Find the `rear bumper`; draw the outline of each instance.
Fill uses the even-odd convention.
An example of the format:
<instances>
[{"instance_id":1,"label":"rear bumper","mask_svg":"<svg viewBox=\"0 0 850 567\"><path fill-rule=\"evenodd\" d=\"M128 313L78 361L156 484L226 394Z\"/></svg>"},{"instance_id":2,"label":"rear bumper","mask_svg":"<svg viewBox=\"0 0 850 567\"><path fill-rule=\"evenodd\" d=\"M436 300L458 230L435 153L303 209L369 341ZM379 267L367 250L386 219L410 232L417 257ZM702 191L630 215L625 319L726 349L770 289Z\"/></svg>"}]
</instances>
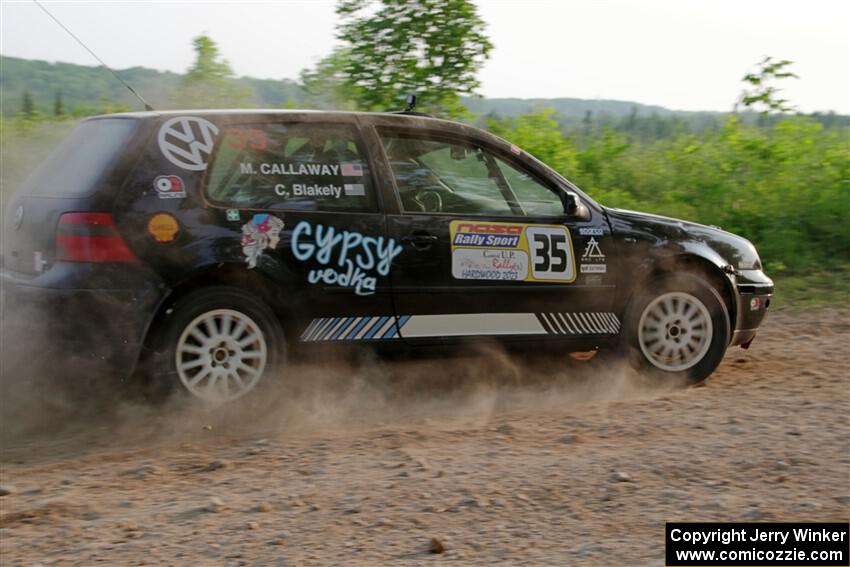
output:
<instances>
[{"instance_id":1,"label":"rear bumper","mask_svg":"<svg viewBox=\"0 0 850 567\"><path fill-rule=\"evenodd\" d=\"M122 380L131 374L138 359L147 329L163 294L161 284L156 276L143 268L122 266L120 276L115 278L116 267L77 263L57 263L47 272L35 278L21 276L13 272L0 271L0 288L2 295L3 350L5 356L42 363L46 368L67 373L80 369L87 373L110 374Z\"/></svg>"},{"instance_id":2,"label":"rear bumper","mask_svg":"<svg viewBox=\"0 0 850 567\"><path fill-rule=\"evenodd\" d=\"M748 346L756 336L759 327L767 314L774 292L774 282L759 270L746 270L736 273L736 297L737 305L735 322L730 345L741 345Z\"/></svg>"}]
</instances>

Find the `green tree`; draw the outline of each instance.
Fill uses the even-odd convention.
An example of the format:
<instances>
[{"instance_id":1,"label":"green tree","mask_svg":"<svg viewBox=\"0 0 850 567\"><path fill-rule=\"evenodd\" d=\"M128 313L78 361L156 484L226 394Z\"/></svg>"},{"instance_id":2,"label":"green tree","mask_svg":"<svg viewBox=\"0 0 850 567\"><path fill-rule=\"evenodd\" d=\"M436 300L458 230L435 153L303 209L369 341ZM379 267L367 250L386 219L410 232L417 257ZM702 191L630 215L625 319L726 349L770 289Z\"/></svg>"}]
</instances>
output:
<instances>
[{"instance_id":1,"label":"green tree","mask_svg":"<svg viewBox=\"0 0 850 567\"><path fill-rule=\"evenodd\" d=\"M779 97L780 89L771 84L779 79L798 78L800 77L786 69L793 63L788 60L775 61L768 55L759 64L756 72L746 74L742 80L746 86L735 105L736 113L739 105L749 109L758 110L763 116L772 113L784 113L793 111L794 107L790 106L788 100Z\"/></svg>"},{"instance_id":2,"label":"green tree","mask_svg":"<svg viewBox=\"0 0 850 567\"><path fill-rule=\"evenodd\" d=\"M21 113L25 119L30 120L34 118L35 111L32 96L29 90L25 90L22 95L21 109Z\"/></svg>"},{"instance_id":3,"label":"green tree","mask_svg":"<svg viewBox=\"0 0 850 567\"><path fill-rule=\"evenodd\" d=\"M457 117L468 114L459 97L463 94L472 94L479 85L476 75L493 46L484 33L485 24L470 0L339 0L336 10L341 19L337 35L343 46L318 66L332 72L323 76L336 77L341 85L336 92L345 94L360 108L367 110L393 110L402 108L406 94L418 94L422 107L437 114Z\"/></svg>"},{"instance_id":4,"label":"green tree","mask_svg":"<svg viewBox=\"0 0 850 567\"><path fill-rule=\"evenodd\" d=\"M346 71L349 59L349 52L338 47L328 56L322 59L314 69L303 70L300 77L302 87L309 101L309 105L317 108L328 109L357 110L357 103L349 83Z\"/></svg>"},{"instance_id":5,"label":"green tree","mask_svg":"<svg viewBox=\"0 0 850 567\"><path fill-rule=\"evenodd\" d=\"M63 118L65 113L63 106L62 91L56 91L54 99L54 106L53 111L54 117L59 118Z\"/></svg>"},{"instance_id":6,"label":"green tree","mask_svg":"<svg viewBox=\"0 0 850 567\"><path fill-rule=\"evenodd\" d=\"M555 111L547 108L535 113L525 114L512 119L488 119L487 128L490 132L503 137L556 170L569 177L574 175L577 169L577 157L576 150L572 142L563 136L560 126L555 118Z\"/></svg>"},{"instance_id":7,"label":"green tree","mask_svg":"<svg viewBox=\"0 0 850 567\"><path fill-rule=\"evenodd\" d=\"M219 80L230 78L233 74L228 62L220 58L218 47L212 39L204 34L193 39L193 45L196 52L196 61L186 74L186 79L190 81Z\"/></svg>"},{"instance_id":8,"label":"green tree","mask_svg":"<svg viewBox=\"0 0 850 567\"><path fill-rule=\"evenodd\" d=\"M195 63L182 78L181 82L173 98L175 104L184 108L243 107L251 103L249 91L235 82L229 63L221 57L217 46L211 38L205 35L201 35L193 39L193 44L196 55Z\"/></svg>"}]
</instances>

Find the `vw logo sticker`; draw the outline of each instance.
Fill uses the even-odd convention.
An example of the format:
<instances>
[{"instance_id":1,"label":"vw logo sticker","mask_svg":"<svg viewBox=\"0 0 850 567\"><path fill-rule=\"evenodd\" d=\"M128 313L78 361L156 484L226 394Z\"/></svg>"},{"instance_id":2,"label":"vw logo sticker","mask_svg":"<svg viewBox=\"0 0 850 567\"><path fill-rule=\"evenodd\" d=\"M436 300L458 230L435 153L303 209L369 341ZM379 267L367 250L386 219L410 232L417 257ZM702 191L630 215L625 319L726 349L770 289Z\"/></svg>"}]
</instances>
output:
<instances>
[{"instance_id":1,"label":"vw logo sticker","mask_svg":"<svg viewBox=\"0 0 850 567\"><path fill-rule=\"evenodd\" d=\"M14 222L15 230L19 230L22 225L24 214L24 209L23 205L19 205L15 212L14 218Z\"/></svg>"},{"instance_id":2,"label":"vw logo sticker","mask_svg":"<svg viewBox=\"0 0 850 567\"><path fill-rule=\"evenodd\" d=\"M210 122L202 118L194 117L176 117L167 121L161 126L158 136L159 147L164 156L174 165L192 171L202 171L206 169L207 159L212 151L214 143L214 138L218 133L218 128Z\"/></svg>"}]
</instances>

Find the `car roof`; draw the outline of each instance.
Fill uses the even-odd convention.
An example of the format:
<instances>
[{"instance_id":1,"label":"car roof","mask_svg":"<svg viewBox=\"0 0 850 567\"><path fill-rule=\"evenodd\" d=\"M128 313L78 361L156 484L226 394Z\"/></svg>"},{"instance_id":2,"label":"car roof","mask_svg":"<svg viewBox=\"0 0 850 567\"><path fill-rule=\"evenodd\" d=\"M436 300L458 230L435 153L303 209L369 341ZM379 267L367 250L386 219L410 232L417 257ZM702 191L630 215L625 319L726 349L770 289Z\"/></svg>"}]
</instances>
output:
<instances>
[{"instance_id":1,"label":"car roof","mask_svg":"<svg viewBox=\"0 0 850 567\"><path fill-rule=\"evenodd\" d=\"M253 120L278 116L295 116L319 118L324 115L338 118L349 121L359 118L376 126L407 126L415 128L426 126L448 133L471 135L488 138L495 142L505 142L491 133L461 122L437 118L418 112L370 112L305 109L197 109L129 112L93 116L85 120L117 119L135 119L147 121L156 121L166 117L188 116L231 119L250 116Z\"/></svg>"},{"instance_id":2,"label":"car roof","mask_svg":"<svg viewBox=\"0 0 850 567\"><path fill-rule=\"evenodd\" d=\"M425 118L444 123L461 124L453 121L440 119L420 112L378 112L346 111L307 109L281 109L256 108L252 109L199 109L139 111L108 114L93 116L87 119L123 118L152 119L163 117L189 115L202 117L207 116L279 116L308 114L313 115L325 114L337 116L351 116L395 118L401 121Z\"/></svg>"}]
</instances>

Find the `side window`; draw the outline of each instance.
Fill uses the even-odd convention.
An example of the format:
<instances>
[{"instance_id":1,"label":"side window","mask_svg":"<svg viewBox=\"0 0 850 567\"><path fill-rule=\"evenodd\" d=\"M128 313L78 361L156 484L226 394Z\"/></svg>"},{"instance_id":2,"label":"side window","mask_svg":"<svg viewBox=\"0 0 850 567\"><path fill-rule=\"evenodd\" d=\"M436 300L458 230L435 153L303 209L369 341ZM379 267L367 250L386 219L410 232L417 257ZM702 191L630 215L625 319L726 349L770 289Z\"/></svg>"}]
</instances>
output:
<instances>
[{"instance_id":1,"label":"side window","mask_svg":"<svg viewBox=\"0 0 850 567\"><path fill-rule=\"evenodd\" d=\"M381 132L381 138L394 175L404 212L423 213L450 213L468 215L515 215L521 213L515 201L494 157L482 149L460 141L385 132Z\"/></svg>"},{"instance_id":2,"label":"side window","mask_svg":"<svg viewBox=\"0 0 850 567\"><path fill-rule=\"evenodd\" d=\"M564 211L563 203L556 193L539 182L528 174L518 169L506 162L500 160L499 164L501 171L527 216L533 217L544 216L554 216L563 215Z\"/></svg>"},{"instance_id":3,"label":"side window","mask_svg":"<svg viewBox=\"0 0 850 567\"><path fill-rule=\"evenodd\" d=\"M358 141L355 129L349 126L302 123L283 124L277 123L234 126L224 128L207 182L206 191L212 201L222 205L247 208L316 211L347 211L364 212L377 210L374 188L371 183L366 155Z\"/></svg>"}]
</instances>

